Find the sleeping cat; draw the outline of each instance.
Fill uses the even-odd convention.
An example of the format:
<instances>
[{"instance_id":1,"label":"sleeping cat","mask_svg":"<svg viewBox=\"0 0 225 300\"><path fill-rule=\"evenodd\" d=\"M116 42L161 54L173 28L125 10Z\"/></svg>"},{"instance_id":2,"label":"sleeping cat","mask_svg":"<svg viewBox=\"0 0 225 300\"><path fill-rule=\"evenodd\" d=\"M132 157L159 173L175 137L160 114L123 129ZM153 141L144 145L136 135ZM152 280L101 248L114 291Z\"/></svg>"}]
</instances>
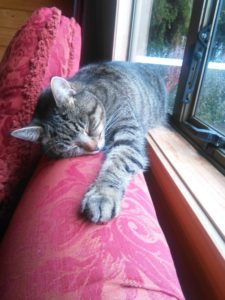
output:
<instances>
[{"instance_id":1,"label":"sleeping cat","mask_svg":"<svg viewBox=\"0 0 225 300\"><path fill-rule=\"evenodd\" d=\"M50 86L40 96L31 122L28 126L13 131L11 136L30 141L40 143L43 153L52 158L60 158L92 154L101 151L105 151L105 160L97 178L86 194L81 204L81 211L87 218L96 223L107 222L119 213L123 194L133 174L146 168L147 164L146 145L145 136L148 129L156 126L165 121L166 109L166 95L163 81L151 69L150 65L124 62L107 62L105 63L95 64L84 67L72 78L68 80L58 77L53 77Z\"/></svg>"}]
</instances>

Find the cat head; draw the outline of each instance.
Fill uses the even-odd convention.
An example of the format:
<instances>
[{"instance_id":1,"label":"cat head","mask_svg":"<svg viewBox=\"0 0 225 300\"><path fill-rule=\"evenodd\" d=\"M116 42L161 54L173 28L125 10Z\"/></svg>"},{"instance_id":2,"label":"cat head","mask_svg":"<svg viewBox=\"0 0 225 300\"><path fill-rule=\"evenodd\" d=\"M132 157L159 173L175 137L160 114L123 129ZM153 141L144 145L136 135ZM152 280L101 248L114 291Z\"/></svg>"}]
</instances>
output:
<instances>
[{"instance_id":1,"label":"cat head","mask_svg":"<svg viewBox=\"0 0 225 300\"><path fill-rule=\"evenodd\" d=\"M39 98L33 115L32 120L28 126L12 131L11 136L28 141L40 143L42 149L47 156L54 158L77 156L96 153L104 147L105 139L105 111L101 102L91 93L84 88L77 88L75 83L70 82L60 77L53 77L49 88L42 93Z\"/></svg>"}]
</instances>

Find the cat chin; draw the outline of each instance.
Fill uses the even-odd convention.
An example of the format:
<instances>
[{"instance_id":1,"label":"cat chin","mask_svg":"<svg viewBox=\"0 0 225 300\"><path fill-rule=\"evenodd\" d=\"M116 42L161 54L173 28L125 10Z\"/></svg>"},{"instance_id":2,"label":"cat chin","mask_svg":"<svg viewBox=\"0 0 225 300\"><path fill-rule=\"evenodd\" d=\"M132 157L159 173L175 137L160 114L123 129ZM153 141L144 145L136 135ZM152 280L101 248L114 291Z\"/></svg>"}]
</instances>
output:
<instances>
[{"instance_id":1,"label":"cat chin","mask_svg":"<svg viewBox=\"0 0 225 300\"><path fill-rule=\"evenodd\" d=\"M96 150L98 151L94 151L85 153L87 155L94 155L100 152L100 150Z\"/></svg>"},{"instance_id":2,"label":"cat chin","mask_svg":"<svg viewBox=\"0 0 225 300\"><path fill-rule=\"evenodd\" d=\"M59 155L56 157L54 158L67 158L78 157L90 155L94 155L100 152L100 150L95 150L97 151L84 151L77 153L79 152L74 153L76 152L66 152L60 155Z\"/></svg>"}]
</instances>

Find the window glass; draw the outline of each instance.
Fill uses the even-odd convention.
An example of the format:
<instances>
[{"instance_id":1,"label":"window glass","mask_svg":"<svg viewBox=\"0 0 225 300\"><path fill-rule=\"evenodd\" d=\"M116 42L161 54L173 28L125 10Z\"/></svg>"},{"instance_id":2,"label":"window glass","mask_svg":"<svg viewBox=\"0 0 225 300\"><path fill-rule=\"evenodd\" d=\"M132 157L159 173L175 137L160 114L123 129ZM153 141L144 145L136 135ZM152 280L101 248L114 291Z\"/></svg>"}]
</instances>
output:
<instances>
[{"instance_id":1,"label":"window glass","mask_svg":"<svg viewBox=\"0 0 225 300\"><path fill-rule=\"evenodd\" d=\"M155 65L158 71L160 71L165 78L166 79L167 89L169 93L169 111L172 112L173 107L176 94L178 81L179 79L186 40L187 33L189 26L193 1L191 0L154 0L156 1L151 1L150 14L148 12L149 26L150 29L147 32L146 44L145 49L141 43L137 43L137 48L132 60L139 61L143 61ZM147 10L145 4L145 8L140 15L142 18L141 23L146 18ZM141 36L143 42L143 26L138 25L140 29L139 36Z\"/></svg>"},{"instance_id":2,"label":"window glass","mask_svg":"<svg viewBox=\"0 0 225 300\"><path fill-rule=\"evenodd\" d=\"M225 135L225 0L223 3L220 13L219 20L217 28L209 61L205 75L198 102L195 115L206 124L211 126L220 131Z\"/></svg>"}]
</instances>

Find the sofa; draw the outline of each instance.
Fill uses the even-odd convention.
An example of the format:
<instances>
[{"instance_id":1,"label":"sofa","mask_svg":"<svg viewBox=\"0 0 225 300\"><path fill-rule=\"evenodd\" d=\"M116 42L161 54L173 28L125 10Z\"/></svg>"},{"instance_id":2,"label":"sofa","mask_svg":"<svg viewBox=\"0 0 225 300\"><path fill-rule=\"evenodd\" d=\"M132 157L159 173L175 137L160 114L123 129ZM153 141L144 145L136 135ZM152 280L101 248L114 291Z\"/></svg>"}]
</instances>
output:
<instances>
[{"instance_id":1,"label":"sofa","mask_svg":"<svg viewBox=\"0 0 225 300\"><path fill-rule=\"evenodd\" d=\"M115 299L121 300L126 299L184 299L168 244L157 218L152 200L142 173L135 174L124 195L121 214L108 223L99 225L91 223L79 214L80 202L91 183L95 180L104 158L104 154L56 160L51 160L41 154L39 147L30 143L14 139L7 134L12 130L29 123L39 92L48 85L52 76L57 75L68 77L78 71L81 47L81 29L74 19L65 18L57 8L41 8L33 13L29 20L17 33L11 42L0 65L0 134L1 148L0 161L1 215L6 214L11 206L16 206L0 245L0 300L34 300Z\"/></svg>"}]
</instances>

